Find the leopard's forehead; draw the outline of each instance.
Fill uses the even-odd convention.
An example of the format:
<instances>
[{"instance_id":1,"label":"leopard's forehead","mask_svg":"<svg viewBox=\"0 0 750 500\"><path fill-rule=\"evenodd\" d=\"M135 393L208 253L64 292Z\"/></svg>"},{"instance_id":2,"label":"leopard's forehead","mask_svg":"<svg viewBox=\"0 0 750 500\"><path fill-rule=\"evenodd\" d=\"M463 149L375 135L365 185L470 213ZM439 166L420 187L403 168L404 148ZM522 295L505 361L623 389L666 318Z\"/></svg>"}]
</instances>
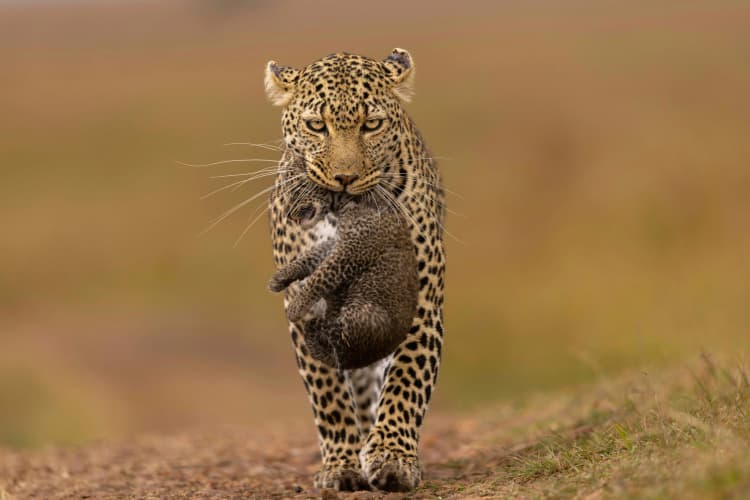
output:
<instances>
[{"instance_id":1,"label":"leopard's forehead","mask_svg":"<svg viewBox=\"0 0 750 500\"><path fill-rule=\"evenodd\" d=\"M387 84L387 74L381 63L369 57L344 53L330 55L311 64L302 70L297 83L298 103L303 109L314 111L327 117L338 126L344 128L357 125L361 117L385 107L389 94Z\"/></svg>"}]
</instances>

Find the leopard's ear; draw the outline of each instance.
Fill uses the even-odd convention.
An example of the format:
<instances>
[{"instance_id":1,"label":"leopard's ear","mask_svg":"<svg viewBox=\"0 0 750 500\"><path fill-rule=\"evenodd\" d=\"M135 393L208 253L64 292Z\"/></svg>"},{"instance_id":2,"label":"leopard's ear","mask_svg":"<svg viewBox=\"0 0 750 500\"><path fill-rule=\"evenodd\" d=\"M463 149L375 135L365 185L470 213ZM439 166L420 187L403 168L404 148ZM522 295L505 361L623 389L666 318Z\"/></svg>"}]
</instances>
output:
<instances>
[{"instance_id":1,"label":"leopard's ear","mask_svg":"<svg viewBox=\"0 0 750 500\"><path fill-rule=\"evenodd\" d=\"M387 58L383 62L383 66L388 76L392 82L392 90L397 97L406 102L409 102L414 94L415 72L414 62L409 52L403 49L395 48Z\"/></svg>"},{"instance_id":2,"label":"leopard's ear","mask_svg":"<svg viewBox=\"0 0 750 500\"><path fill-rule=\"evenodd\" d=\"M299 75L299 71L293 68L278 66L274 60L267 63L265 74L265 87L266 93L269 99L274 105L281 106L288 104L292 97L295 85Z\"/></svg>"}]
</instances>

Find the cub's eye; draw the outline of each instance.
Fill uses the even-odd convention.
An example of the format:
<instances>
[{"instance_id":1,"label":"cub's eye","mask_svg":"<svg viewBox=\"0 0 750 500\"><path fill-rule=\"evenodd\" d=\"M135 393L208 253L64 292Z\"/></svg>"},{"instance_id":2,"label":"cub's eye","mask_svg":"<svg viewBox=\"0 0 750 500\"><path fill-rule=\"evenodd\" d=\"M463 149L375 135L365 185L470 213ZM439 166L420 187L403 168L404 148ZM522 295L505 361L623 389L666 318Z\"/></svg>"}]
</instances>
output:
<instances>
[{"instance_id":1,"label":"cub's eye","mask_svg":"<svg viewBox=\"0 0 750 500\"><path fill-rule=\"evenodd\" d=\"M324 121L319 119L311 119L305 121L307 128L316 133L322 133L326 131L326 126Z\"/></svg>"},{"instance_id":2,"label":"cub's eye","mask_svg":"<svg viewBox=\"0 0 750 500\"><path fill-rule=\"evenodd\" d=\"M365 121L362 127L363 131L372 132L378 130L382 125L384 121L383 119L369 119Z\"/></svg>"},{"instance_id":3,"label":"cub's eye","mask_svg":"<svg viewBox=\"0 0 750 500\"><path fill-rule=\"evenodd\" d=\"M296 211L296 213L292 214L292 219L299 223L305 222L311 220L316 216L317 210L314 205L308 205L302 207Z\"/></svg>"}]
</instances>

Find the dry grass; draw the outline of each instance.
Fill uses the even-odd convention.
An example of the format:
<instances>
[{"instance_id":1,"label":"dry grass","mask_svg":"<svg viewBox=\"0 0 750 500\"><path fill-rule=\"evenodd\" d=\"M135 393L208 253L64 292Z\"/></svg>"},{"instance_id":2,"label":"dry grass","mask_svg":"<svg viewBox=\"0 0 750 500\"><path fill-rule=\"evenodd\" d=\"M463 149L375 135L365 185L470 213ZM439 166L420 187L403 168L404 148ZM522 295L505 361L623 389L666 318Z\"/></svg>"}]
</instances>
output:
<instances>
[{"instance_id":1,"label":"dry grass","mask_svg":"<svg viewBox=\"0 0 750 500\"><path fill-rule=\"evenodd\" d=\"M748 415L750 408L750 386L746 364L716 363L705 354L701 362L677 369L625 376L565 396L550 395L499 419L493 433L488 426L478 426L473 438L481 451L469 453L466 458L436 465L455 468L459 481L433 480L426 485L443 497L498 495L502 497L542 498L739 498L750 494L750 460L746 452L750 439ZM479 421L486 422L486 413ZM481 443L486 437L491 443Z\"/></svg>"}]
</instances>

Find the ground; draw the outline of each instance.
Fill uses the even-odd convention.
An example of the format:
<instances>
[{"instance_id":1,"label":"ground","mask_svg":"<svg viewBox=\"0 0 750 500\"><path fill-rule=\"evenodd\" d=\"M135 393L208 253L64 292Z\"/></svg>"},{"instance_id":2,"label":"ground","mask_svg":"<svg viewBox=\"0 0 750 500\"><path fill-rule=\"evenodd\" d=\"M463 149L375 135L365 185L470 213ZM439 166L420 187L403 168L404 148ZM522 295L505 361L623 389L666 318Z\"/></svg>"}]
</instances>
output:
<instances>
[{"instance_id":1,"label":"ground","mask_svg":"<svg viewBox=\"0 0 750 500\"><path fill-rule=\"evenodd\" d=\"M735 498L750 496L750 458L746 452L750 439L750 385L747 371L741 361L716 362L705 354L700 361L661 371L631 373L563 394L550 394L516 405L499 406L462 416L435 415L426 426L421 446L426 478L418 490L408 495L373 492L340 493L312 488L311 477L318 464L318 452L310 429L301 428L269 434L260 429L224 429L171 435L144 436L127 443L100 442L81 447L28 451L10 451L0 454L0 496L2 500L20 498L346 498L575 497L586 498L615 497Z\"/></svg>"}]
</instances>

